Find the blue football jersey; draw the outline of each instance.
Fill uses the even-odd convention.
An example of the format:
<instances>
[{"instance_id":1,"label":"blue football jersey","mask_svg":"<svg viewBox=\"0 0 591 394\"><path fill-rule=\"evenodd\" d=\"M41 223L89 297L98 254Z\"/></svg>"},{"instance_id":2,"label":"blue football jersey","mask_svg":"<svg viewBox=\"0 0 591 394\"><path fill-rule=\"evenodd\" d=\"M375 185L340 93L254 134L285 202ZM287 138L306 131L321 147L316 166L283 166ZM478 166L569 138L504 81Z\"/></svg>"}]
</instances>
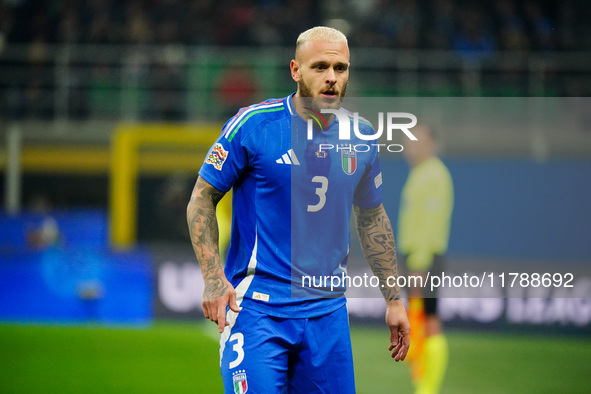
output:
<instances>
[{"instance_id":1,"label":"blue football jersey","mask_svg":"<svg viewBox=\"0 0 591 394\"><path fill-rule=\"evenodd\" d=\"M315 128L312 139L308 139L308 123L293 109L292 96L281 99L273 99L242 109L226 123L219 138L211 148L199 173L202 178L220 191L227 192L233 187L233 211L231 240L225 267L225 274L237 291L237 298L241 306L279 317L314 317L329 313L344 305L344 286L330 289L331 283L318 281L332 276L342 277L346 270L350 239L350 221L353 203L362 208L372 208L382 203L381 174L377 149L366 149L370 142L358 140L354 135L350 141L339 141L339 126L337 118L323 128ZM364 134L374 134L373 128L366 122L359 122L359 129ZM350 114L351 130L354 116Z\"/></svg>"}]
</instances>

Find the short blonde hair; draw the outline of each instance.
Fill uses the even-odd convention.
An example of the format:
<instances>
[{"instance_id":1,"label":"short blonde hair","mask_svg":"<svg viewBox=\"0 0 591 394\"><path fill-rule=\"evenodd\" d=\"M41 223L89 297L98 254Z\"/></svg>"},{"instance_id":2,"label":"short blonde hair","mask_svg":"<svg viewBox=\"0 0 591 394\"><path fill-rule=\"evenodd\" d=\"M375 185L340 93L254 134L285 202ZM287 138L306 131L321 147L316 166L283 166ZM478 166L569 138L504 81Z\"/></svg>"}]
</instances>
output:
<instances>
[{"instance_id":1,"label":"short blonde hair","mask_svg":"<svg viewBox=\"0 0 591 394\"><path fill-rule=\"evenodd\" d=\"M333 42L343 42L346 44L348 44L346 36L340 31L336 29L330 27L324 26L319 26L312 28L305 31L300 34L297 39L295 53L297 58L298 49L303 45L309 41L318 40Z\"/></svg>"}]
</instances>

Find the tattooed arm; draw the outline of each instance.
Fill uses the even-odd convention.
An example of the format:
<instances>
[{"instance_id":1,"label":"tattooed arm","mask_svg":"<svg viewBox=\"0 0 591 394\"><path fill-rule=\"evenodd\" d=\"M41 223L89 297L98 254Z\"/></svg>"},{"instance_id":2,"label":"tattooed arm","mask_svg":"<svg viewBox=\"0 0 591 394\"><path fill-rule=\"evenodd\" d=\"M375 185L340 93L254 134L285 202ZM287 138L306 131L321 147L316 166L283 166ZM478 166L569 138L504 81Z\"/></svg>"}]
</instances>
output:
<instances>
[{"instance_id":1,"label":"tattooed arm","mask_svg":"<svg viewBox=\"0 0 591 394\"><path fill-rule=\"evenodd\" d=\"M199 177L194 187L190 201L187 208L187 219L191 241L198 261L200 265L205 285L203 296L202 305L205 317L217 323L220 334L225 326L230 324L225 320L227 304L233 311L238 312L239 308L236 302L236 292L225 276L223 266L220 258L218 242L219 234L216 213L216 206L225 194L218 190L200 177Z\"/></svg>"},{"instance_id":2,"label":"tattooed arm","mask_svg":"<svg viewBox=\"0 0 591 394\"><path fill-rule=\"evenodd\" d=\"M386 322L390 330L390 345L388 349L392 352L391 356L397 361L404 360L410 345L410 327L404 306L401 299L399 287L390 279L390 285L387 278L397 278L396 251L391 223L382 204L374 208L364 209L354 206L357 230L364 255L373 273L379 280L379 285L387 304Z\"/></svg>"}]
</instances>

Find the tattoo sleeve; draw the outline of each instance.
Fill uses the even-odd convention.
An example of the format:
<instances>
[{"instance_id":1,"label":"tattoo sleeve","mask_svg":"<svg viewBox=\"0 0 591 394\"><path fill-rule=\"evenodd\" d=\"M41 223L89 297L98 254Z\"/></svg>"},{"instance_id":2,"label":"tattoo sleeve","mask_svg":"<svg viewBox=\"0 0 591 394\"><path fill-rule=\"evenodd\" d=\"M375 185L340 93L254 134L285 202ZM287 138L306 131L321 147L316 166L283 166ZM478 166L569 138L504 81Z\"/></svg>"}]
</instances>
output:
<instances>
[{"instance_id":1,"label":"tattoo sleeve","mask_svg":"<svg viewBox=\"0 0 591 394\"><path fill-rule=\"evenodd\" d=\"M401 299L400 290L396 283L388 282L388 277L396 278L398 274L397 270L396 251L393 233L391 223L382 204L374 208L364 209L354 206L354 210L356 219L356 225L359 238L364 255L373 273L380 281L380 289L384 298L388 301Z\"/></svg>"},{"instance_id":2,"label":"tattoo sleeve","mask_svg":"<svg viewBox=\"0 0 591 394\"><path fill-rule=\"evenodd\" d=\"M223 267L219 254L219 233L216 212L216 207L218 203L225 194L215 188L201 178L198 178L192 193L190 201L187 208L187 218L191 242L201 269L205 284L204 299L212 299L221 296L225 291L228 285L224 280Z\"/></svg>"}]
</instances>

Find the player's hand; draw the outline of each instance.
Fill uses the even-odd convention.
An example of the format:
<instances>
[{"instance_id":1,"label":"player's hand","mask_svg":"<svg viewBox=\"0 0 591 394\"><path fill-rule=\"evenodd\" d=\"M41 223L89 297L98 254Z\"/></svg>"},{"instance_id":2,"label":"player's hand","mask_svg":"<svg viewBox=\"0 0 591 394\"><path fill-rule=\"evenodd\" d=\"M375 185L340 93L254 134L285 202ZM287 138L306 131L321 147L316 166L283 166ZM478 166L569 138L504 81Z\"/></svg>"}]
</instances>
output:
<instances>
[{"instance_id":1,"label":"player's hand","mask_svg":"<svg viewBox=\"0 0 591 394\"><path fill-rule=\"evenodd\" d=\"M410 347L410 332L411 328L409 322L402 300L392 300L387 303L387 307L385 320L390 330L390 345L388 349L392 351L391 356L396 362L404 360Z\"/></svg>"},{"instance_id":2,"label":"player's hand","mask_svg":"<svg viewBox=\"0 0 591 394\"><path fill-rule=\"evenodd\" d=\"M205 280L205 287L203 297L202 306L205 318L217 323L219 333L222 333L225 327L230 324L225 318L226 316L226 308L229 304L230 309L235 312L239 312L240 309L236 302L236 292L232 285L227 280L224 276L215 276Z\"/></svg>"}]
</instances>

